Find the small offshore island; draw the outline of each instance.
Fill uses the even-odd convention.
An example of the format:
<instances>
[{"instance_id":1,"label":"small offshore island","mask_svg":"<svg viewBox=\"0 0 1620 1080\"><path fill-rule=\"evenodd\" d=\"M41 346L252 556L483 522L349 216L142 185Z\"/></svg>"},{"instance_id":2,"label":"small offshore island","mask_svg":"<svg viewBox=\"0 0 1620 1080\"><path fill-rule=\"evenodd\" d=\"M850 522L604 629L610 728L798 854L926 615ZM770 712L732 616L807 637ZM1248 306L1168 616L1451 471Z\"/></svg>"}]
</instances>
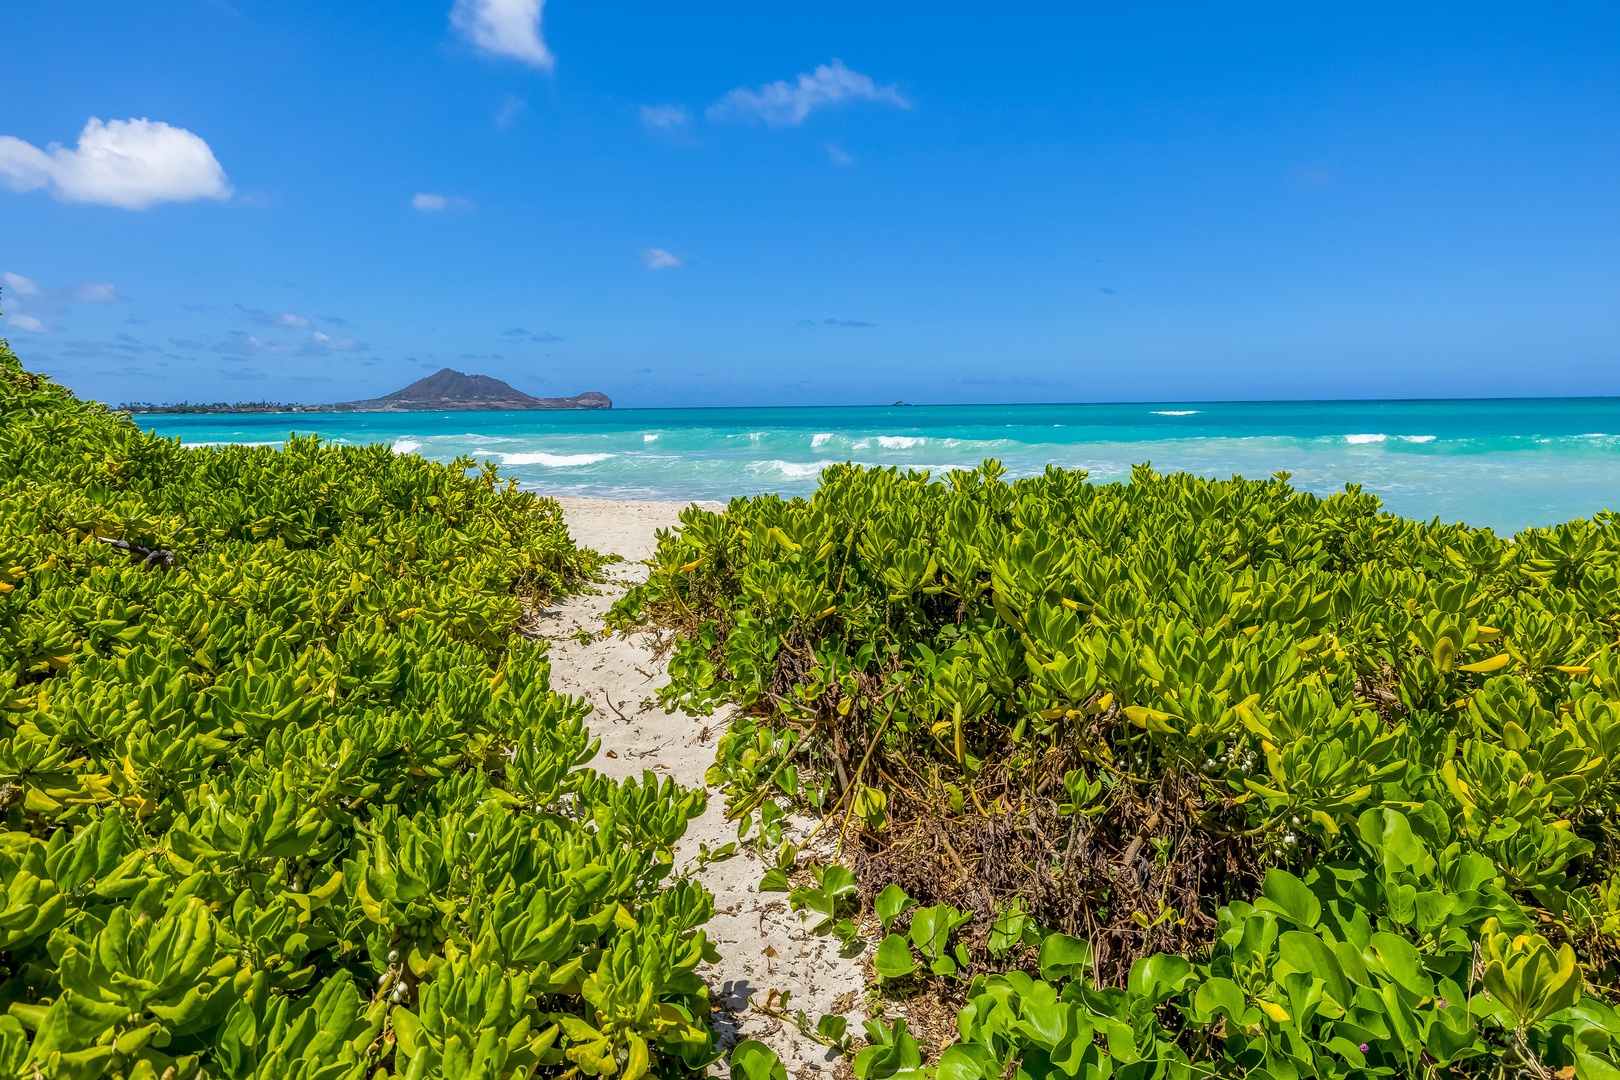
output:
<instances>
[{"instance_id":1,"label":"small offshore island","mask_svg":"<svg viewBox=\"0 0 1620 1080\"><path fill-rule=\"evenodd\" d=\"M503 381L486 375L470 375L446 368L380 398L328 404L301 404L265 402L156 404L136 401L118 406L121 411L137 414L223 414L313 412L324 413L349 412L588 410L612 409L612 401L607 395L592 391L565 398L539 398L518 390Z\"/></svg>"}]
</instances>

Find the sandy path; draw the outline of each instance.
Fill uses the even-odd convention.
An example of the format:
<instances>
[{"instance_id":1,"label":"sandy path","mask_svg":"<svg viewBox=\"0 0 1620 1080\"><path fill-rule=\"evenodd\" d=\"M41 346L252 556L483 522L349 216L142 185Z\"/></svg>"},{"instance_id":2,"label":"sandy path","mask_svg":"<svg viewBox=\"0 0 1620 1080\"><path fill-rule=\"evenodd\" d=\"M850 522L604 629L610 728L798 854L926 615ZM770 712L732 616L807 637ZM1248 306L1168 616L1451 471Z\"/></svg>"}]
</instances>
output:
<instances>
[{"instance_id":1,"label":"sandy path","mask_svg":"<svg viewBox=\"0 0 1620 1080\"><path fill-rule=\"evenodd\" d=\"M689 787L705 787L704 773L712 762L726 716L698 717L681 712L666 714L652 696L667 680L664 667L638 638L582 641L575 636L581 629L594 636L602 629L602 615L630 584L644 580L657 529L675 527L684 504L560 498L572 536L579 543L626 559L610 568L601 595L577 596L547 611L541 632L551 640L552 684L557 691L586 698L595 706L590 723L603 746L592 767L611 776L632 776L647 768ZM790 1011L802 1008L813 1023L825 1012L849 1015L851 1032L858 1031L864 984L859 960L840 957L836 938L808 935L780 892L760 894L756 887L766 868L750 851L696 870L695 877L715 895L716 915L707 928L723 959L704 971L715 999L717 1025L736 1025L726 1039L759 1037L779 1052L790 1074L832 1072L836 1059L828 1048L800 1036L793 1027L749 1005L765 1006L772 990L791 993ZM694 859L703 843L712 850L736 839L735 825L726 821L721 793L711 790L708 810L691 824L679 850L683 859Z\"/></svg>"}]
</instances>

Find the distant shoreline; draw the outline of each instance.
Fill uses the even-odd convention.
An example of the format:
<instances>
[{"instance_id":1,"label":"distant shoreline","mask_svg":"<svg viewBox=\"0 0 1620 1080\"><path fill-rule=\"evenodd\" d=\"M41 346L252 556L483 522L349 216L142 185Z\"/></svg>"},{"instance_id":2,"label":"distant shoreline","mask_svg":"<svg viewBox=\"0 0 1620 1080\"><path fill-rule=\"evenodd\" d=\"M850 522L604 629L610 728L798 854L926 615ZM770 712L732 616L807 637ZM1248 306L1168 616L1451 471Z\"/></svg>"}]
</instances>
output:
<instances>
[{"instance_id":1,"label":"distant shoreline","mask_svg":"<svg viewBox=\"0 0 1620 1080\"><path fill-rule=\"evenodd\" d=\"M182 402L177 405L156 405L150 402L127 402L112 407L116 410L134 416L277 416L292 413L315 413L321 415L360 413L375 413L379 415L398 415L402 413L569 413L573 411L602 411L610 407L602 405L511 405L507 403L488 405L460 402L402 408L355 408L349 405L290 405L284 402L217 402L205 405Z\"/></svg>"},{"instance_id":2,"label":"distant shoreline","mask_svg":"<svg viewBox=\"0 0 1620 1080\"><path fill-rule=\"evenodd\" d=\"M267 415L290 414L414 414L463 412L611 412L620 415L639 412L758 411L808 412L820 410L977 410L994 408L1027 410L1080 408L1101 409L1136 406L1208 408L1240 406L1383 406L1492 405L1620 402L1620 395L1535 395L1527 396L1365 398L1252 398L1173 400L1134 399L1085 401L941 402L802 404L613 405L609 407L561 405L529 406L462 403L404 408L353 408L345 404L300 404L263 402L159 405L146 402L127 402L111 408L134 415Z\"/></svg>"},{"instance_id":3,"label":"distant shoreline","mask_svg":"<svg viewBox=\"0 0 1620 1080\"><path fill-rule=\"evenodd\" d=\"M611 410L613 401L600 391L589 391L569 397L537 397L518 390L501 380L483 375L471 375L445 368L398 391L376 398L310 405L266 401L252 402L177 403L125 402L118 410L132 415L254 415L296 413L412 413L452 411L514 411Z\"/></svg>"}]
</instances>

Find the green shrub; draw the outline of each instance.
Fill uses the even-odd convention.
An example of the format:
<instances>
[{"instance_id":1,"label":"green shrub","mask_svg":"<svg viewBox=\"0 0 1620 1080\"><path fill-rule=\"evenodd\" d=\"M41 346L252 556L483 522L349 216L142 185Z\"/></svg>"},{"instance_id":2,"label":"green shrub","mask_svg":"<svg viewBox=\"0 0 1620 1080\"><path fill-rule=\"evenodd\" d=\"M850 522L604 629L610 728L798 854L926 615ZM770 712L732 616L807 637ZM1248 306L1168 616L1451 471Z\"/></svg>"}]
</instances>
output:
<instances>
[{"instance_id":1,"label":"green shrub","mask_svg":"<svg viewBox=\"0 0 1620 1080\"><path fill-rule=\"evenodd\" d=\"M740 703L712 774L742 817L766 799L798 798L839 816L839 834L860 837L869 887L897 882L927 903L971 906L1005 953L1026 933L1003 928L1009 910L1085 943L1086 973L1064 968L1062 988L983 964L963 1018L951 1075L1003 1076L1020 1059L1028 1074L1102 1075L1127 1061L1182 1062L1164 1075L1209 1075L1208 1063L1251 1076L1418 1074L1443 1062L1465 1073L1514 1056L1599 1076L1616 1022L1599 997L1612 991L1620 907L1614 826L1620 789L1620 518L1608 514L1506 539L1466 526L1398 519L1355 486L1326 499L1293 490L1286 479L1213 481L1137 468L1129 484L1094 485L1060 468L1009 484L990 462L943 478L842 464L826 470L812 499L736 499L722 515L687 509L680 530L661 536L650 579L616 606L612 621L674 631L669 704ZM889 937L882 965L897 977L911 970L903 937Z\"/></svg>"},{"instance_id":2,"label":"green shrub","mask_svg":"<svg viewBox=\"0 0 1620 1080\"><path fill-rule=\"evenodd\" d=\"M703 931L713 900L697 885L669 882L673 846L705 800L664 780L611 781L583 767L594 754L584 703L551 692L544 646L513 632L537 603L593 578L601 560L570 542L558 507L462 460L443 467L381 447L338 447L295 437L284 447L184 448L28 373L0 342L0 809L0 1075L54 1077L514 1077L571 1072L624 1078L702 1068L715 1056L706 989L694 970L712 951Z\"/></svg>"}]
</instances>

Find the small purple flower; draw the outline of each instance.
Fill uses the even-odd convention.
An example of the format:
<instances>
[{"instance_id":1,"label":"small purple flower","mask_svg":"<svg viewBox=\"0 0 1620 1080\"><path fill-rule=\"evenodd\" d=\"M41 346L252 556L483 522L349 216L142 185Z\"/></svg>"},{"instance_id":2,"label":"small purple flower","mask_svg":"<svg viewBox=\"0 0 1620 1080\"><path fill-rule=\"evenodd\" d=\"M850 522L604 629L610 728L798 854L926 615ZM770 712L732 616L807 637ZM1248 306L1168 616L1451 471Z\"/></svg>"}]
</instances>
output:
<instances>
[{"instance_id":1,"label":"small purple flower","mask_svg":"<svg viewBox=\"0 0 1620 1080\"><path fill-rule=\"evenodd\" d=\"M1368 1052L1370 1048L1368 1043L1361 1043L1359 1047L1360 1052L1364 1054Z\"/></svg>"}]
</instances>

